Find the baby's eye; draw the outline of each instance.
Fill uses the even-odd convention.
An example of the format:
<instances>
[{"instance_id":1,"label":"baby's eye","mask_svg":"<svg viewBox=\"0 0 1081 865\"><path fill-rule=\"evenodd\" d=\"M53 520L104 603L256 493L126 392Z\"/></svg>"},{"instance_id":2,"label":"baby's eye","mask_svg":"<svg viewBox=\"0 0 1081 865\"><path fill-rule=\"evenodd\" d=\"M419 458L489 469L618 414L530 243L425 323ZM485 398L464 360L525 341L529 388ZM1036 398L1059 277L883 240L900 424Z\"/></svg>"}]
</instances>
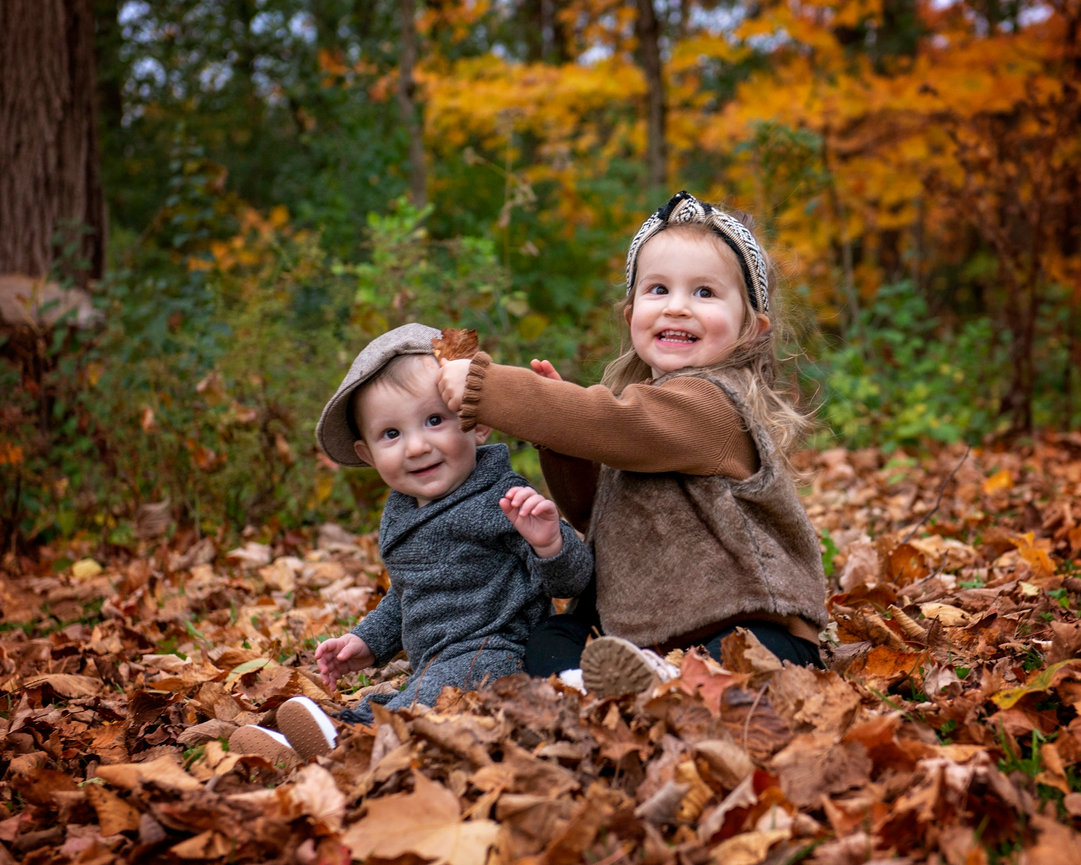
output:
<instances>
[{"instance_id":1,"label":"baby's eye","mask_svg":"<svg viewBox=\"0 0 1081 865\"><path fill-rule=\"evenodd\" d=\"M696 297L709 298L714 296L714 292L709 286L701 286L695 289L694 294Z\"/></svg>"},{"instance_id":2,"label":"baby's eye","mask_svg":"<svg viewBox=\"0 0 1081 865\"><path fill-rule=\"evenodd\" d=\"M400 436L400 432L395 428L390 428L385 430L384 430L380 437L381 438L387 440L395 440Z\"/></svg>"},{"instance_id":3,"label":"baby's eye","mask_svg":"<svg viewBox=\"0 0 1081 865\"><path fill-rule=\"evenodd\" d=\"M433 427L441 425L444 421L444 417L438 414L431 414L426 420L426 426Z\"/></svg>"},{"instance_id":4,"label":"baby's eye","mask_svg":"<svg viewBox=\"0 0 1081 865\"><path fill-rule=\"evenodd\" d=\"M668 290L666 286L662 284L655 284L646 289L647 294L663 295L668 293Z\"/></svg>"}]
</instances>

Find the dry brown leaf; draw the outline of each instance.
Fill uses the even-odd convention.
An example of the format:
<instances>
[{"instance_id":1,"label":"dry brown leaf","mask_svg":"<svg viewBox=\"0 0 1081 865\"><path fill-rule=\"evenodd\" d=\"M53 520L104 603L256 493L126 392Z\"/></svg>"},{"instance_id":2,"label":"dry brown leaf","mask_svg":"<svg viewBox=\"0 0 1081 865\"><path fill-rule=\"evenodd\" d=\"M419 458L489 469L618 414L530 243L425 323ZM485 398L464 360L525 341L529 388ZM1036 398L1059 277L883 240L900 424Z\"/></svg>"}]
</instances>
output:
<instances>
[{"instance_id":1,"label":"dry brown leaf","mask_svg":"<svg viewBox=\"0 0 1081 865\"><path fill-rule=\"evenodd\" d=\"M302 767L296 774L287 791L292 800L308 818L313 820L323 831L340 832L346 805L345 796L335 783L330 773L321 766L312 763Z\"/></svg>"},{"instance_id":2,"label":"dry brown leaf","mask_svg":"<svg viewBox=\"0 0 1081 865\"><path fill-rule=\"evenodd\" d=\"M778 777L785 796L794 804L801 807L814 807L819 805L824 796L831 793L837 794L857 788L868 780L873 764L862 744L852 741L839 743L832 734L797 734L788 746L775 756L769 765Z\"/></svg>"},{"instance_id":3,"label":"dry brown leaf","mask_svg":"<svg viewBox=\"0 0 1081 865\"><path fill-rule=\"evenodd\" d=\"M476 329L451 328L441 330L441 336L432 339L433 352L438 362L461 359L471 359L479 350L478 335Z\"/></svg>"},{"instance_id":4,"label":"dry brown leaf","mask_svg":"<svg viewBox=\"0 0 1081 865\"><path fill-rule=\"evenodd\" d=\"M56 693L64 697L73 698L92 696L96 695L102 691L104 684L101 679L82 675L57 673L33 676L26 679L23 684L24 689L46 686Z\"/></svg>"},{"instance_id":5,"label":"dry brown leaf","mask_svg":"<svg viewBox=\"0 0 1081 865\"><path fill-rule=\"evenodd\" d=\"M790 829L745 832L723 841L712 849L713 861L727 865L758 865L766 859L771 848L780 842L787 840L791 837Z\"/></svg>"},{"instance_id":6,"label":"dry brown leaf","mask_svg":"<svg viewBox=\"0 0 1081 865\"><path fill-rule=\"evenodd\" d=\"M107 836L136 830L139 826L140 812L116 794L100 785L91 783L84 787L86 797L97 815L102 835Z\"/></svg>"},{"instance_id":7,"label":"dry brown leaf","mask_svg":"<svg viewBox=\"0 0 1081 865\"><path fill-rule=\"evenodd\" d=\"M368 801L366 816L349 827L343 835L343 842L349 847L353 858L362 860L372 857L390 859L411 854L432 861L437 865L484 865L490 848L497 843L499 824L489 820L462 821L458 798L443 786L428 779L421 772L414 772L415 791Z\"/></svg>"},{"instance_id":8,"label":"dry brown leaf","mask_svg":"<svg viewBox=\"0 0 1081 865\"><path fill-rule=\"evenodd\" d=\"M201 788L201 784L178 764L175 756L163 756L149 762L99 766L96 771L96 776L115 786L130 790L144 784L153 784L168 790L179 791L192 790Z\"/></svg>"},{"instance_id":9,"label":"dry brown leaf","mask_svg":"<svg viewBox=\"0 0 1081 865\"><path fill-rule=\"evenodd\" d=\"M696 743L693 750L698 761L699 773L714 789L729 791L738 786L741 781L753 773L755 766L748 753L730 738L706 740Z\"/></svg>"},{"instance_id":10,"label":"dry brown leaf","mask_svg":"<svg viewBox=\"0 0 1081 865\"><path fill-rule=\"evenodd\" d=\"M224 860L228 857L235 846L234 839L221 831L208 830L176 844L169 851L177 858L183 860Z\"/></svg>"}]
</instances>

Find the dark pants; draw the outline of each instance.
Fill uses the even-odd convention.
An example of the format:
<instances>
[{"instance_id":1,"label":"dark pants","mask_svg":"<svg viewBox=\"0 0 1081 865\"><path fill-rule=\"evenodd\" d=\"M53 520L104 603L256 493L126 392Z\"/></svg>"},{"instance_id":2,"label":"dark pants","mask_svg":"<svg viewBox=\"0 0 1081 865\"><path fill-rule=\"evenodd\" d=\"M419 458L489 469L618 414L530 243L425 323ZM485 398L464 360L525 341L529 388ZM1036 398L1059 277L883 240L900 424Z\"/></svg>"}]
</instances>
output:
<instances>
[{"instance_id":1,"label":"dark pants","mask_svg":"<svg viewBox=\"0 0 1081 865\"><path fill-rule=\"evenodd\" d=\"M542 621L534 631L526 645L524 664L525 671L534 676L544 677L581 666L581 655L589 636L602 634L595 604L595 594L591 591L579 598L573 612L554 615ZM817 644L793 635L784 627L773 622L758 620L748 620L729 625L700 642L714 659L721 661L720 643L739 627L745 628L755 635L761 643L781 660L805 666L824 667Z\"/></svg>"}]
</instances>

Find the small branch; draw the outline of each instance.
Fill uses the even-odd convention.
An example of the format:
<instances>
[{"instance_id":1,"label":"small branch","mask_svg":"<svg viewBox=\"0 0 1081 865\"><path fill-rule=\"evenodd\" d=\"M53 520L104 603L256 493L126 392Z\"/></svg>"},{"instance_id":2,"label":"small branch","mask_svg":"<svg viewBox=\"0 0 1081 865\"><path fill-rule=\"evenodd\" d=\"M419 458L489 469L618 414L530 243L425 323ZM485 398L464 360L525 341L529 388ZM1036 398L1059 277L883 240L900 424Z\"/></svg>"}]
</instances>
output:
<instances>
[{"instance_id":1,"label":"small branch","mask_svg":"<svg viewBox=\"0 0 1081 865\"><path fill-rule=\"evenodd\" d=\"M945 488L954 477L967 458L971 450L971 446L967 446L965 451L960 460L940 486L934 506L917 522L901 541L902 545L911 540L916 532L938 509L941 503Z\"/></svg>"}]
</instances>

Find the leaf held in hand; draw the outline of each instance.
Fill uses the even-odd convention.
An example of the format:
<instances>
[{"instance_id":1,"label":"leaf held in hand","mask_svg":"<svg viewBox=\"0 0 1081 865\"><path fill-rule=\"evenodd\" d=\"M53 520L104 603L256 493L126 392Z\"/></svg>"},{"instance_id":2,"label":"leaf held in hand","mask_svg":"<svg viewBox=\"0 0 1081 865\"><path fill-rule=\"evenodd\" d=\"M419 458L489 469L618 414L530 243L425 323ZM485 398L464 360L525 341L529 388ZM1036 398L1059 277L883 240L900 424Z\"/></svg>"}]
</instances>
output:
<instances>
[{"instance_id":1,"label":"leaf held in hand","mask_svg":"<svg viewBox=\"0 0 1081 865\"><path fill-rule=\"evenodd\" d=\"M451 328L442 330L442 336L432 338L433 352L438 362L472 358L479 350L479 343L476 329Z\"/></svg>"}]
</instances>

